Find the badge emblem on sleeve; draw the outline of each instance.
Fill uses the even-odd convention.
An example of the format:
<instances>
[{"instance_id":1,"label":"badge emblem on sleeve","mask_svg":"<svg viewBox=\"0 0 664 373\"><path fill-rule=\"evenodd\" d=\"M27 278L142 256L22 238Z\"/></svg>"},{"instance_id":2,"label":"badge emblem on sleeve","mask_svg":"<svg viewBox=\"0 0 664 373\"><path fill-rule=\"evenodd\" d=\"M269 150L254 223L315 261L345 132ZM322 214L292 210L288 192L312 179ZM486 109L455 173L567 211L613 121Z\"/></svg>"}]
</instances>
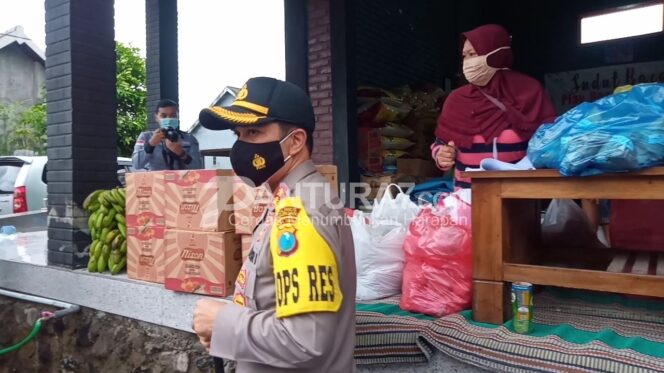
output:
<instances>
[{"instance_id":1,"label":"badge emblem on sleeve","mask_svg":"<svg viewBox=\"0 0 664 373\"><path fill-rule=\"evenodd\" d=\"M279 256L289 256L296 252L298 246L298 242L296 233L297 229L296 227L298 218L301 209L297 207L286 206L279 209L278 208L276 222L278 234L277 233L279 252Z\"/></svg>"},{"instance_id":2,"label":"badge emblem on sleeve","mask_svg":"<svg viewBox=\"0 0 664 373\"><path fill-rule=\"evenodd\" d=\"M297 239L295 235L295 230L291 231L285 231L280 233L279 238L279 246L281 253L281 255L286 256L291 255L297 248Z\"/></svg>"}]
</instances>

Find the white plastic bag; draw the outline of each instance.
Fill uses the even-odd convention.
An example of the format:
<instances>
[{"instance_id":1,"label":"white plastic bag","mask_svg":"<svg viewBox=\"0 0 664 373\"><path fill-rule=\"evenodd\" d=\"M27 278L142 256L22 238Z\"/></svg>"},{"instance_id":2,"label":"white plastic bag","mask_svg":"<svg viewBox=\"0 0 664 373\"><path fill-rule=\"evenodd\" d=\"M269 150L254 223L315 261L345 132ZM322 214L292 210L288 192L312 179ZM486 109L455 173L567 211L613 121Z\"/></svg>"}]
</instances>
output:
<instances>
[{"instance_id":1,"label":"white plastic bag","mask_svg":"<svg viewBox=\"0 0 664 373\"><path fill-rule=\"evenodd\" d=\"M404 261L402 247L406 232L402 227L394 226L389 230L387 225L383 225L381 232L374 230L368 221L368 217L360 211L356 211L350 221L355 247L357 278L356 300L372 300L384 298L401 293L402 272ZM386 233L384 236L378 233Z\"/></svg>"},{"instance_id":2,"label":"white plastic bag","mask_svg":"<svg viewBox=\"0 0 664 373\"><path fill-rule=\"evenodd\" d=\"M374 300L389 297L400 293L401 289L404 258L402 247L410 223L417 215L420 209L399 187L399 193L394 198L388 193L376 204L370 214L365 214L360 211L355 211L350 223L354 241L356 258L357 280L356 299L361 300Z\"/></svg>"},{"instance_id":3,"label":"white plastic bag","mask_svg":"<svg viewBox=\"0 0 664 373\"><path fill-rule=\"evenodd\" d=\"M418 214L420 209L415 203L411 201L410 196L404 192L397 184L390 184L386 189L381 199L375 202L370 217L372 224L385 224L394 223L403 226L407 228L410 223ZM392 197L389 189L396 188L399 192L396 196Z\"/></svg>"},{"instance_id":4,"label":"white plastic bag","mask_svg":"<svg viewBox=\"0 0 664 373\"><path fill-rule=\"evenodd\" d=\"M545 246L555 248L573 248L600 247L604 246L597 239L596 233L592 230L590 221L581 207L572 200L566 199L554 199L551 202L544 216L542 224L542 240Z\"/></svg>"}]
</instances>

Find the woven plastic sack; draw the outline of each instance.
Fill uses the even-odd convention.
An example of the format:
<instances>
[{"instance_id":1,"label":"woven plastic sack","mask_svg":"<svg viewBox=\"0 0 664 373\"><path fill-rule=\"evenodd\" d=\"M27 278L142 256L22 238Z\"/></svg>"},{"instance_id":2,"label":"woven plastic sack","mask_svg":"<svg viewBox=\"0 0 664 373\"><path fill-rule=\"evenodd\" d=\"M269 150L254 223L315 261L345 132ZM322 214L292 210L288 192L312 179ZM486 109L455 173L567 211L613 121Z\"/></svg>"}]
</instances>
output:
<instances>
[{"instance_id":1,"label":"woven plastic sack","mask_svg":"<svg viewBox=\"0 0 664 373\"><path fill-rule=\"evenodd\" d=\"M382 135L383 136L392 137L407 138L413 135L414 131L408 127L402 124L389 122L380 130Z\"/></svg>"},{"instance_id":2,"label":"woven plastic sack","mask_svg":"<svg viewBox=\"0 0 664 373\"><path fill-rule=\"evenodd\" d=\"M388 137L382 136L382 143L383 149L390 150L404 150L416 144L408 139L396 137Z\"/></svg>"},{"instance_id":3,"label":"woven plastic sack","mask_svg":"<svg viewBox=\"0 0 664 373\"><path fill-rule=\"evenodd\" d=\"M406 155L408 153L404 151L394 150L384 150L382 151L383 159L383 164L385 165L389 165L393 166L397 164L397 159Z\"/></svg>"}]
</instances>

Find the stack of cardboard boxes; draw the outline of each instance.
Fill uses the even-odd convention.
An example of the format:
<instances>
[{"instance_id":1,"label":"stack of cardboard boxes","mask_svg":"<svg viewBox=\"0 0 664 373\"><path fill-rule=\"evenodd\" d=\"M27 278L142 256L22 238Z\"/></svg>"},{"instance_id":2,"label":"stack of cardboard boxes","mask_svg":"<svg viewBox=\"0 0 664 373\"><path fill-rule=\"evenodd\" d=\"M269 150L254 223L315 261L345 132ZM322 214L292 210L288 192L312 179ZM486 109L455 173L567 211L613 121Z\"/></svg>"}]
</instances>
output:
<instances>
[{"instance_id":1,"label":"stack of cardboard boxes","mask_svg":"<svg viewBox=\"0 0 664 373\"><path fill-rule=\"evenodd\" d=\"M272 199L271 194L265 186L257 187L251 187L236 176L233 181L233 189L234 211L236 233L241 235L242 257L243 262L247 258L251 249L252 235L255 228L262 218Z\"/></svg>"},{"instance_id":2,"label":"stack of cardboard boxes","mask_svg":"<svg viewBox=\"0 0 664 373\"><path fill-rule=\"evenodd\" d=\"M165 237L166 244L165 261L165 284L167 289L219 296L225 296L233 293L235 280L241 266L241 248L240 237L234 232L232 191L233 173L227 170L192 170L188 171L164 171L165 190L167 201L165 215L167 229Z\"/></svg>"},{"instance_id":3,"label":"stack of cardboard boxes","mask_svg":"<svg viewBox=\"0 0 664 373\"><path fill-rule=\"evenodd\" d=\"M235 279L241 266L241 239L234 231L232 190L233 172L222 170L192 170L188 171L171 171L127 174L127 194L128 215L136 212L130 206L142 206L148 211L140 211L136 218L128 218L128 251L128 277L135 279L164 283L167 289L216 296L227 296L233 292ZM144 190L142 196L132 191ZM152 185L151 193L144 192ZM154 260L149 262L150 253Z\"/></svg>"},{"instance_id":4,"label":"stack of cardboard boxes","mask_svg":"<svg viewBox=\"0 0 664 373\"><path fill-rule=\"evenodd\" d=\"M145 281L160 283L164 282L165 223L164 214L166 201L164 190L163 174L156 172L151 173L131 173L126 175L127 190L126 197L127 245L127 269L128 277Z\"/></svg>"},{"instance_id":5,"label":"stack of cardboard boxes","mask_svg":"<svg viewBox=\"0 0 664 373\"><path fill-rule=\"evenodd\" d=\"M171 290L217 296L227 296L233 293L235 281L243 261L247 258L251 249L253 231L272 202L272 196L266 187L251 188L229 170L191 170L135 173L127 174L127 193L128 277L133 279L161 283ZM338 191L337 171L336 166L317 166L330 183L333 190Z\"/></svg>"}]
</instances>

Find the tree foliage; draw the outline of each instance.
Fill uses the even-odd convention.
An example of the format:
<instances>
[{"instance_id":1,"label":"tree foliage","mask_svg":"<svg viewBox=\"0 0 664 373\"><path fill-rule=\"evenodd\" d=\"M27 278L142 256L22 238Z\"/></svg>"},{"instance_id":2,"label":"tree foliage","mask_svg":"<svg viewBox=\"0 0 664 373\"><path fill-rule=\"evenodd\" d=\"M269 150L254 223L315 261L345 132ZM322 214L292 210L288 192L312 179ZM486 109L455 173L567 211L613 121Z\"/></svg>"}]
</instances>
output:
<instances>
[{"instance_id":1,"label":"tree foliage","mask_svg":"<svg viewBox=\"0 0 664 373\"><path fill-rule=\"evenodd\" d=\"M0 104L0 119L4 124L2 140L0 144L0 154L11 154L16 150L32 150L38 155L45 154L46 146L46 104L42 94L36 104L27 109L19 103L5 104Z\"/></svg>"},{"instance_id":2,"label":"tree foliage","mask_svg":"<svg viewBox=\"0 0 664 373\"><path fill-rule=\"evenodd\" d=\"M139 49L116 42L117 86L117 138L118 156L131 156L134 144L138 136L146 127L147 120L146 109L146 72L145 59L140 56ZM11 154L16 150L31 150L38 154L45 154L47 137L45 96L43 92L38 103L28 108L17 103L0 104L0 124L4 124L4 128L0 127L0 154Z\"/></svg>"},{"instance_id":3,"label":"tree foliage","mask_svg":"<svg viewBox=\"0 0 664 373\"><path fill-rule=\"evenodd\" d=\"M139 49L116 42L117 70L117 132L118 154L122 156L130 156L133 150L133 146L138 136L146 127L147 120L146 109L146 69L145 60L139 55Z\"/></svg>"}]
</instances>

